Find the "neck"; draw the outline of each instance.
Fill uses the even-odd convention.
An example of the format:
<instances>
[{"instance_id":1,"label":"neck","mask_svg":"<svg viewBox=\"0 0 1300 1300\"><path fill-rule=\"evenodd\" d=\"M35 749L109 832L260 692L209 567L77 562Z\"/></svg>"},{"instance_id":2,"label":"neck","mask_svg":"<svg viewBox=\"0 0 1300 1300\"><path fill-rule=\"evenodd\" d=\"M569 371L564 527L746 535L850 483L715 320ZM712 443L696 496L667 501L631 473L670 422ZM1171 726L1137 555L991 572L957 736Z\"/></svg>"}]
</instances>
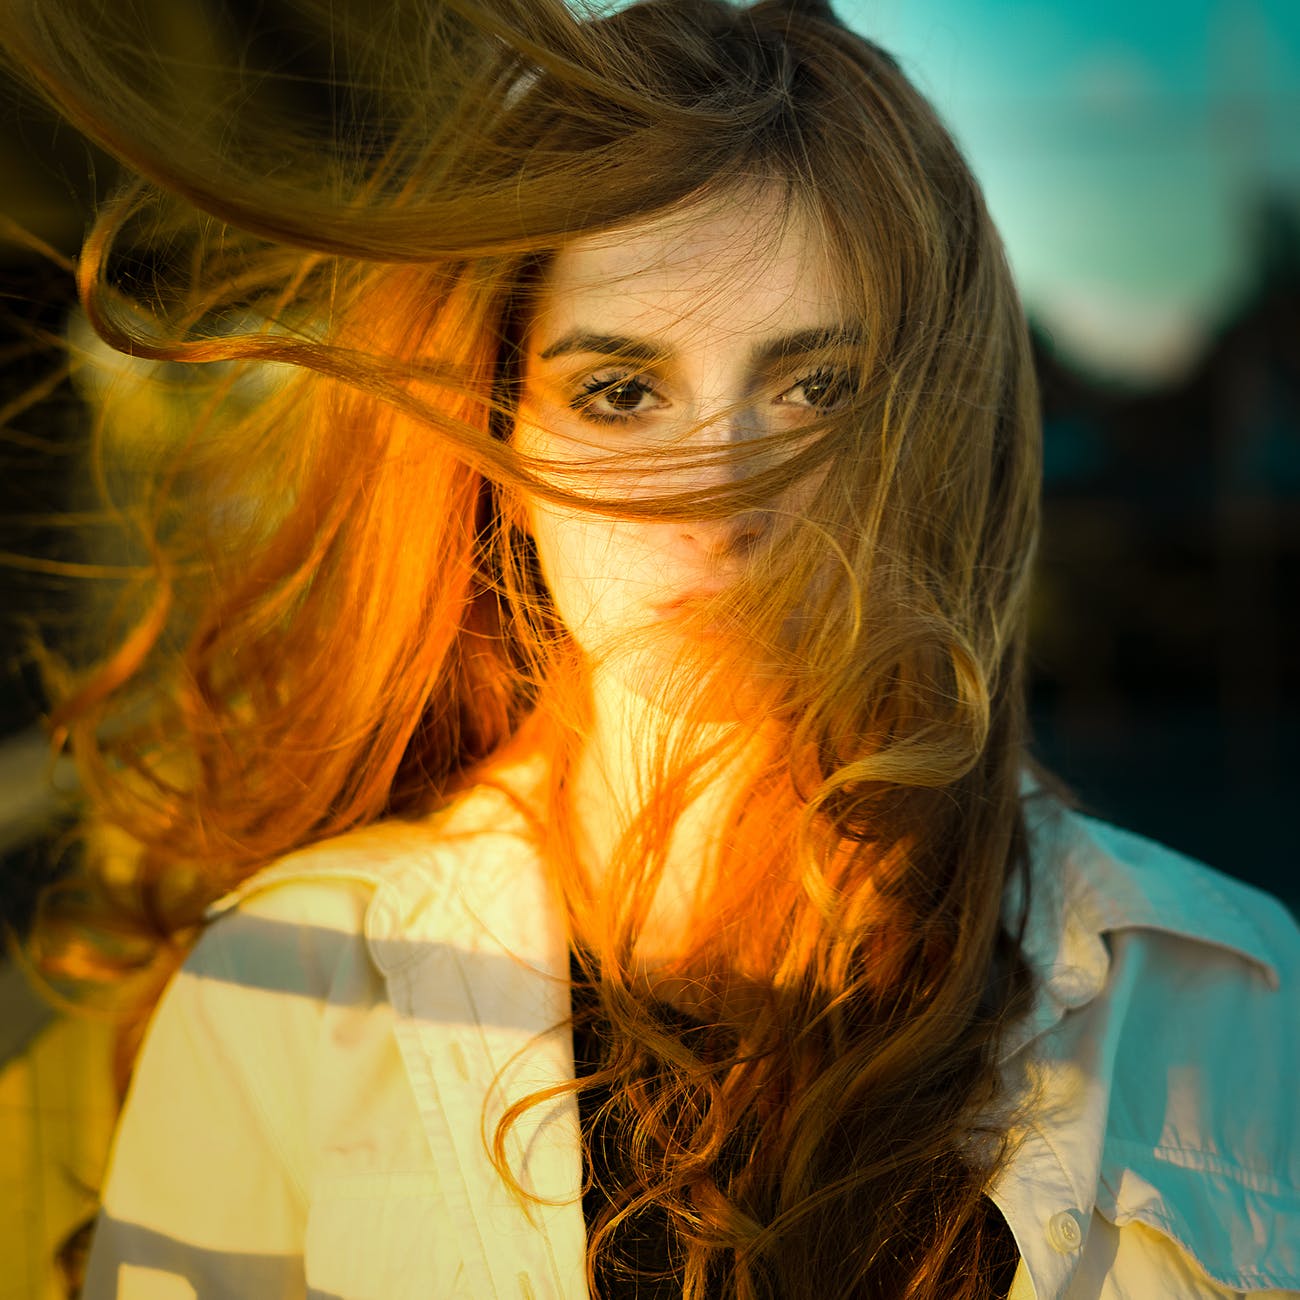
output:
<instances>
[{"instance_id":1,"label":"neck","mask_svg":"<svg viewBox=\"0 0 1300 1300\"><path fill-rule=\"evenodd\" d=\"M666 961L681 950L695 902L709 875L728 805L751 766L756 747L751 738L739 743L737 732L744 724L735 720L694 725L688 731L681 718L665 710L653 697L630 688L616 671L594 672L591 682L591 725L571 765L566 785L566 799L575 832L577 849L593 901L599 904L611 889L625 888L610 875L618 844L642 807L654 772L656 755L666 751L674 762L685 762L721 748L717 757L710 757L681 803L681 813L670 836L664 867L638 946L638 954L647 963Z\"/></svg>"}]
</instances>

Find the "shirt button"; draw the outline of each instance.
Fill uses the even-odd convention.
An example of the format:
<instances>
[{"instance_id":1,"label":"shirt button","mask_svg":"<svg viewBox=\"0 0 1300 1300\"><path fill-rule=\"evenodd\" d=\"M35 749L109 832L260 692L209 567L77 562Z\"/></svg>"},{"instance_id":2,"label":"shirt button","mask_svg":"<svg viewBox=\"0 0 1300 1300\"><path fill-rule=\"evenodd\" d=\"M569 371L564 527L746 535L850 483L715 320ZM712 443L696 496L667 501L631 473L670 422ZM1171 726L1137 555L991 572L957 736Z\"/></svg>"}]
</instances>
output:
<instances>
[{"instance_id":1,"label":"shirt button","mask_svg":"<svg viewBox=\"0 0 1300 1300\"><path fill-rule=\"evenodd\" d=\"M1054 1249L1063 1254L1073 1253L1079 1249L1082 1243L1082 1233L1077 1212L1070 1210L1066 1210L1054 1214L1049 1221L1047 1227L1048 1238Z\"/></svg>"}]
</instances>

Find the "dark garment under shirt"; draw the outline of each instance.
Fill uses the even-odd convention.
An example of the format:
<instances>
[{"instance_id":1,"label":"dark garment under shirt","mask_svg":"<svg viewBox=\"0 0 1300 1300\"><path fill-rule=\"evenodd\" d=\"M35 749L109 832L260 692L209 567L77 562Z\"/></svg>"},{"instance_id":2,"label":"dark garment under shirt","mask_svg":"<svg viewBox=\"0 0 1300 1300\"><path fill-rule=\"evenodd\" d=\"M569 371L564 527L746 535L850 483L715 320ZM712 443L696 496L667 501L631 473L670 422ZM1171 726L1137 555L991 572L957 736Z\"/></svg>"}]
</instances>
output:
<instances>
[{"instance_id":1,"label":"dark garment under shirt","mask_svg":"<svg viewBox=\"0 0 1300 1300\"><path fill-rule=\"evenodd\" d=\"M597 1300L680 1300L683 1291L679 1273L671 1267L668 1244L668 1226L665 1214L657 1208L645 1211L619 1227L611 1250L602 1251L596 1263ZM588 1177L583 1197L583 1211L589 1233L610 1199L608 1191L624 1186L628 1179L627 1163L615 1134L606 1123L597 1124L596 1118L611 1095L604 1086L582 1090L577 1096L584 1151L584 1174ZM608 1024L598 1012L598 994L585 977L576 957L571 955L570 967L573 986L575 1074L581 1079L591 1074L604 1063L604 1046L609 1034ZM660 1011L671 1023L680 1020L684 1029L696 1023L666 1004Z\"/></svg>"},{"instance_id":2,"label":"dark garment under shirt","mask_svg":"<svg viewBox=\"0 0 1300 1300\"><path fill-rule=\"evenodd\" d=\"M670 1256L666 1215L656 1207L627 1220L615 1234L612 1250L603 1251L597 1261L594 1300L681 1300L682 1288L679 1270L673 1267ZM609 1199L609 1190L625 1187L629 1172L616 1134L611 1132L608 1124L597 1124L596 1117L610 1097L609 1089L603 1086L582 1090L578 1095L579 1120L583 1137L585 1187L582 1207L589 1234ZM586 977L575 953L570 955L570 969L573 991L575 1074L581 1080L602 1066L610 1027L598 1010L598 992ZM1002 1298L1008 1293L1019 1258L1013 1238L999 1212L989 1207L990 1224L1000 1237L999 1264L993 1271L989 1296ZM660 1015L667 1024L684 1032L699 1031L699 1023L667 1003L656 1003ZM586 965L595 972L596 966L588 957Z\"/></svg>"}]
</instances>

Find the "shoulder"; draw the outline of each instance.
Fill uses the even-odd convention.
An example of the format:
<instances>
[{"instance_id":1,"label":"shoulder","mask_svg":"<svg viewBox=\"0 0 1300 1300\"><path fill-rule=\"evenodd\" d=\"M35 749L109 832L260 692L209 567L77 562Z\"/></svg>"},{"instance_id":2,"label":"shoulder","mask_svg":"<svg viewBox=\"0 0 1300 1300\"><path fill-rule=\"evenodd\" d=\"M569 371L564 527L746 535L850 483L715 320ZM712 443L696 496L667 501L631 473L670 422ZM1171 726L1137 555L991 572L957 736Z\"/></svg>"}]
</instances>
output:
<instances>
[{"instance_id":1,"label":"shoulder","mask_svg":"<svg viewBox=\"0 0 1300 1300\"><path fill-rule=\"evenodd\" d=\"M1058 808L1039 821L1033 832L1032 901L1028 946L1059 1012L1081 1009L1097 999L1130 1033L1140 1020L1147 1051L1166 1040L1186 1051L1223 1045L1215 1036L1271 1027L1277 1032L1255 1044L1254 1060L1298 1049L1293 1027L1300 1022L1300 926L1278 899L1150 839L1089 817Z\"/></svg>"},{"instance_id":2,"label":"shoulder","mask_svg":"<svg viewBox=\"0 0 1300 1300\"><path fill-rule=\"evenodd\" d=\"M384 972L404 963L404 949L439 930L442 938L456 938L455 924L463 924L467 943L469 919L483 900L499 898L508 882L518 886L540 874L532 826L512 786L482 781L424 818L384 820L299 849L251 876L208 908L206 929L186 967L196 974L215 964L236 965L256 982L263 976L283 992L287 980L324 995L337 965L354 961L358 949Z\"/></svg>"},{"instance_id":3,"label":"shoulder","mask_svg":"<svg viewBox=\"0 0 1300 1300\"><path fill-rule=\"evenodd\" d=\"M1102 929L1144 931L1184 938L1203 960L1207 946L1240 959L1227 968L1260 976L1271 991L1288 990L1293 998L1300 969L1300 930L1288 910L1273 896L1147 838L1099 820L1073 814L1076 862L1088 879L1088 889L1079 894L1091 897L1096 922Z\"/></svg>"},{"instance_id":4,"label":"shoulder","mask_svg":"<svg viewBox=\"0 0 1300 1300\"><path fill-rule=\"evenodd\" d=\"M1300 991L1300 928L1279 899L1140 835L1035 798L1030 805L1030 905L1024 946L1043 986L1034 1033L1102 997L1105 1003L1132 1015L1164 1008L1172 1025L1187 1008L1183 995L1196 991L1220 1005L1250 1012L1281 1027L1295 1024ZM1202 1039L1214 1022L1202 1015Z\"/></svg>"},{"instance_id":5,"label":"shoulder","mask_svg":"<svg viewBox=\"0 0 1300 1300\"><path fill-rule=\"evenodd\" d=\"M1135 1241L1149 1241L1225 1289L1300 1288L1300 1033L1300 930L1278 900L1148 839L1056 807L1033 817L1032 911L1026 947L1040 977L1039 997L1021 1056L1040 1090L1035 1131L1062 1165L1061 1210L1097 1212L1110 1232L1119 1229L1131 1258Z\"/></svg>"}]
</instances>

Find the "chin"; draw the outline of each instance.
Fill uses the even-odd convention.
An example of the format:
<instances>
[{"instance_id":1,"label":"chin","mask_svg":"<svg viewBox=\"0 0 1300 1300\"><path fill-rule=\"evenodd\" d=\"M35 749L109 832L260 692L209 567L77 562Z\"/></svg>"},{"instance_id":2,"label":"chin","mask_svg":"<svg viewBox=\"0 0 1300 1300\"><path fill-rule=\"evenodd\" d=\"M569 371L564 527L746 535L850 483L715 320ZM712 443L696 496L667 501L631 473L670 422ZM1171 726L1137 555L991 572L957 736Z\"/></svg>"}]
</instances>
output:
<instances>
[{"instance_id":1,"label":"chin","mask_svg":"<svg viewBox=\"0 0 1300 1300\"><path fill-rule=\"evenodd\" d=\"M762 677L758 665L737 666L732 654L725 674L718 671L722 646L719 640L692 638L691 643L643 649L608 661L608 669L622 687L657 710L711 724L759 721L764 715L763 693L758 689Z\"/></svg>"}]
</instances>

